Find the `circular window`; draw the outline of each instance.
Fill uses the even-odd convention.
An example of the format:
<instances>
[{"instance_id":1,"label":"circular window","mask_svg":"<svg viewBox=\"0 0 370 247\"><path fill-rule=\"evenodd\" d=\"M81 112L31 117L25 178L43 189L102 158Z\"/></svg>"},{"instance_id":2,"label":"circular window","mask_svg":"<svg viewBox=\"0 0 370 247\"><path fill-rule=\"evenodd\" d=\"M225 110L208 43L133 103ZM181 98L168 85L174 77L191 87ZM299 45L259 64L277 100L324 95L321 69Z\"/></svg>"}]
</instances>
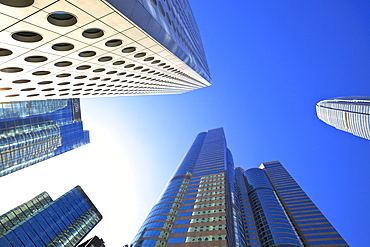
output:
<instances>
[{"instance_id":1,"label":"circular window","mask_svg":"<svg viewBox=\"0 0 370 247\"><path fill-rule=\"evenodd\" d=\"M143 66L137 66L139 67L135 67L134 70L138 70L143 68Z\"/></svg>"},{"instance_id":2,"label":"circular window","mask_svg":"<svg viewBox=\"0 0 370 247\"><path fill-rule=\"evenodd\" d=\"M81 34L86 38L90 38L91 39L95 38L99 38L103 36L104 34L104 33L101 29L95 28L91 28L86 30Z\"/></svg>"},{"instance_id":3,"label":"circular window","mask_svg":"<svg viewBox=\"0 0 370 247\"><path fill-rule=\"evenodd\" d=\"M121 60L119 61L117 61L112 64L114 65L121 65L125 63L125 61Z\"/></svg>"},{"instance_id":4,"label":"circular window","mask_svg":"<svg viewBox=\"0 0 370 247\"><path fill-rule=\"evenodd\" d=\"M63 74L59 74L55 77L61 78L68 77L72 75L68 73L61 73Z\"/></svg>"},{"instance_id":5,"label":"circular window","mask_svg":"<svg viewBox=\"0 0 370 247\"><path fill-rule=\"evenodd\" d=\"M35 97L41 95L39 94L30 94L32 95L27 95L27 97Z\"/></svg>"},{"instance_id":6,"label":"circular window","mask_svg":"<svg viewBox=\"0 0 370 247\"><path fill-rule=\"evenodd\" d=\"M73 91L81 91L82 89L83 88L80 88L76 89L71 90Z\"/></svg>"},{"instance_id":7,"label":"circular window","mask_svg":"<svg viewBox=\"0 0 370 247\"><path fill-rule=\"evenodd\" d=\"M71 90L69 88L66 88L58 90L61 92L67 91Z\"/></svg>"},{"instance_id":8,"label":"circular window","mask_svg":"<svg viewBox=\"0 0 370 247\"><path fill-rule=\"evenodd\" d=\"M71 95L73 96L80 95L80 93L75 93L73 94ZM74 91L76 91L75 89Z\"/></svg>"},{"instance_id":9,"label":"circular window","mask_svg":"<svg viewBox=\"0 0 370 247\"><path fill-rule=\"evenodd\" d=\"M146 53L144 52L140 52L142 53L137 53L137 54L133 56L136 58L140 58L146 56Z\"/></svg>"},{"instance_id":10,"label":"circular window","mask_svg":"<svg viewBox=\"0 0 370 247\"><path fill-rule=\"evenodd\" d=\"M50 84L53 82L51 81L44 81L37 83L40 85L45 85Z\"/></svg>"},{"instance_id":11,"label":"circular window","mask_svg":"<svg viewBox=\"0 0 370 247\"><path fill-rule=\"evenodd\" d=\"M116 71L110 71L105 74L114 74L118 72Z\"/></svg>"},{"instance_id":12,"label":"circular window","mask_svg":"<svg viewBox=\"0 0 370 247\"><path fill-rule=\"evenodd\" d=\"M12 54L12 51L8 50L9 49L0 48L0 56L7 56Z\"/></svg>"},{"instance_id":13,"label":"circular window","mask_svg":"<svg viewBox=\"0 0 370 247\"><path fill-rule=\"evenodd\" d=\"M88 84L85 86L95 86L97 84L93 83L92 84Z\"/></svg>"},{"instance_id":14,"label":"circular window","mask_svg":"<svg viewBox=\"0 0 370 247\"><path fill-rule=\"evenodd\" d=\"M90 93L85 93L82 95L90 95ZM85 91L86 91L86 90L85 89Z\"/></svg>"},{"instance_id":15,"label":"circular window","mask_svg":"<svg viewBox=\"0 0 370 247\"><path fill-rule=\"evenodd\" d=\"M125 73L127 72L123 72L116 74L119 76L127 74Z\"/></svg>"},{"instance_id":16,"label":"circular window","mask_svg":"<svg viewBox=\"0 0 370 247\"><path fill-rule=\"evenodd\" d=\"M72 62L68 61L61 61L63 62L58 62L54 64L55 66L60 67L64 67L72 65Z\"/></svg>"},{"instance_id":17,"label":"circular window","mask_svg":"<svg viewBox=\"0 0 370 247\"><path fill-rule=\"evenodd\" d=\"M0 70L1 72L10 73L15 73L23 71L23 68L15 67L9 67L1 69Z\"/></svg>"},{"instance_id":18,"label":"circular window","mask_svg":"<svg viewBox=\"0 0 370 247\"><path fill-rule=\"evenodd\" d=\"M60 94L60 96L65 96L70 94L68 93L62 93L64 94Z\"/></svg>"},{"instance_id":19,"label":"circular window","mask_svg":"<svg viewBox=\"0 0 370 247\"><path fill-rule=\"evenodd\" d=\"M156 64L160 62L160 60L156 60L152 62L152 64Z\"/></svg>"},{"instance_id":20,"label":"circular window","mask_svg":"<svg viewBox=\"0 0 370 247\"><path fill-rule=\"evenodd\" d=\"M104 62L112 60L112 57L110 56L105 56L98 59L99 62Z\"/></svg>"},{"instance_id":21,"label":"circular window","mask_svg":"<svg viewBox=\"0 0 370 247\"><path fill-rule=\"evenodd\" d=\"M81 86L85 84L83 83L78 83L76 84L72 85L74 86Z\"/></svg>"},{"instance_id":22,"label":"circular window","mask_svg":"<svg viewBox=\"0 0 370 247\"><path fill-rule=\"evenodd\" d=\"M36 89L37 88L23 88L25 89L21 89L21 91L32 91Z\"/></svg>"},{"instance_id":23,"label":"circular window","mask_svg":"<svg viewBox=\"0 0 370 247\"><path fill-rule=\"evenodd\" d=\"M35 71L37 72L33 72L32 75L40 76L43 75L47 75L51 73L50 71Z\"/></svg>"},{"instance_id":24,"label":"circular window","mask_svg":"<svg viewBox=\"0 0 370 247\"><path fill-rule=\"evenodd\" d=\"M96 52L94 51L82 51L84 52L80 52L78 55L81 57L91 57L96 55Z\"/></svg>"},{"instance_id":25,"label":"circular window","mask_svg":"<svg viewBox=\"0 0 370 247\"><path fill-rule=\"evenodd\" d=\"M130 68L135 66L135 64L129 64L125 66L123 67L125 68Z\"/></svg>"},{"instance_id":26,"label":"circular window","mask_svg":"<svg viewBox=\"0 0 370 247\"><path fill-rule=\"evenodd\" d=\"M34 0L0 0L0 3L11 7L26 7L31 6L34 2Z\"/></svg>"},{"instance_id":27,"label":"circular window","mask_svg":"<svg viewBox=\"0 0 370 247\"><path fill-rule=\"evenodd\" d=\"M45 95L46 97L51 96L55 96L57 94L49 94Z\"/></svg>"},{"instance_id":28,"label":"circular window","mask_svg":"<svg viewBox=\"0 0 370 247\"><path fill-rule=\"evenodd\" d=\"M54 44L52 47L52 49L53 49L57 51L68 51L74 49L74 45L73 45L69 43L56 43L58 44Z\"/></svg>"},{"instance_id":29,"label":"circular window","mask_svg":"<svg viewBox=\"0 0 370 247\"><path fill-rule=\"evenodd\" d=\"M28 56L30 57L26 57L25 60L25 61L30 62L42 62L47 61L48 58L43 56Z\"/></svg>"},{"instance_id":30,"label":"circular window","mask_svg":"<svg viewBox=\"0 0 370 247\"><path fill-rule=\"evenodd\" d=\"M170 67L169 65L165 66L162 68L166 69Z\"/></svg>"},{"instance_id":31,"label":"circular window","mask_svg":"<svg viewBox=\"0 0 370 247\"><path fill-rule=\"evenodd\" d=\"M84 70L89 69L92 67L89 65L83 65L79 66L75 69L80 70Z\"/></svg>"},{"instance_id":32,"label":"circular window","mask_svg":"<svg viewBox=\"0 0 370 247\"><path fill-rule=\"evenodd\" d=\"M69 85L71 83L69 82L60 82L62 83L60 83L56 84L61 86L64 85Z\"/></svg>"},{"instance_id":33,"label":"circular window","mask_svg":"<svg viewBox=\"0 0 370 247\"><path fill-rule=\"evenodd\" d=\"M147 57L149 58L145 58L144 61L150 61L154 59L154 57Z\"/></svg>"},{"instance_id":34,"label":"circular window","mask_svg":"<svg viewBox=\"0 0 370 247\"><path fill-rule=\"evenodd\" d=\"M0 88L0 91L4 91L11 90L13 88L7 87L3 88Z\"/></svg>"},{"instance_id":35,"label":"circular window","mask_svg":"<svg viewBox=\"0 0 370 247\"><path fill-rule=\"evenodd\" d=\"M54 25L64 27L71 26L77 23L77 18L73 15L69 13L65 12L54 12L47 17L48 22Z\"/></svg>"},{"instance_id":36,"label":"circular window","mask_svg":"<svg viewBox=\"0 0 370 247\"><path fill-rule=\"evenodd\" d=\"M118 80L120 79L116 79L112 80L112 82L120 81Z\"/></svg>"},{"instance_id":37,"label":"circular window","mask_svg":"<svg viewBox=\"0 0 370 247\"><path fill-rule=\"evenodd\" d=\"M126 75L126 77L131 77L135 75L133 74L128 74L130 75Z\"/></svg>"},{"instance_id":38,"label":"circular window","mask_svg":"<svg viewBox=\"0 0 370 247\"><path fill-rule=\"evenodd\" d=\"M18 94L14 94L12 95L8 95L4 97L16 97L20 95Z\"/></svg>"},{"instance_id":39,"label":"circular window","mask_svg":"<svg viewBox=\"0 0 370 247\"><path fill-rule=\"evenodd\" d=\"M130 53L135 51L137 49L134 47L126 47L128 48L124 48L122 51L122 53Z\"/></svg>"},{"instance_id":40,"label":"circular window","mask_svg":"<svg viewBox=\"0 0 370 247\"><path fill-rule=\"evenodd\" d=\"M26 31L21 31L12 34L12 38L18 41L23 42L36 42L41 41L43 37L39 34L34 32Z\"/></svg>"},{"instance_id":41,"label":"circular window","mask_svg":"<svg viewBox=\"0 0 370 247\"><path fill-rule=\"evenodd\" d=\"M90 80L97 80L101 78L99 77L92 77L94 78L90 78Z\"/></svg>"},{"instance_id":42,"label":"circular window","mask_svg":"<svg viewBox=\"0 0 370 247\"><path fill-rule=\"evenodd\" d=\"M102 81L107 81L112 79L110 78L106 78L102 79Z\"/></svg>"},{"instance_id":43,"label":"circular window","mask_svg":"<svg viewBox=\"0 0 370 247\"><path fill-rule=\"evenodd\" d=\"M166 63L162 63L157 66L162 66L166 65Z\"/></svg>"},{"instance_id":44,"label":"circular window","mask_svg":"<svg viewBox=\"0 0 370 247\"><path fill-rule=\"evenodd\" d=\"M123 43L122 40L118 39L114 39L107 41L105 44L106 46L111 47L115 47L121 45Z\"/></svg>"},{"instance_id":45,"label":"circular window","mask_svg":"<svg viewBox=\"0 0 370 247\"><path fill-rule=\"evenodd\" d=\"M55 89L53 88L48 88L46 89L41 90L43 91L53 91Z\"/></svg>"},{"instance_id":46,"label":"circular window","mask_svg":"<svg viewBox=\"0 0 370 247\"><path fill-rule=\"evenodd\" d=\"M92 71L95 72L102 72L106 70L103 68L99 68Z\"/></svg>"},{"instance_id":47,"label":"circular window","mask_svg":"<svg viewBox=\"0 0 370 247\"><path fill-rule=\"evenodd\" d=\"M148 69L143 69L142 72L146 72L150 70Z\"/></svg>"},{"instance_id":48,"label":"circular window","mask_svg":"<svg viewBox=\"0 0 370 247\"><path fill-rule=\"evenodd\" d=\"M16 84L21 84L30 82L32 80L23 79L21 80L16 80L12 82Z\"/></svg>"},{"instance_id":49,"label":"circular window","mask_svg":"<svg viewBox=\"0 0 370 247\"><path fill-rule=\"evenodd\" d=\"M78 76L73 79L83 79L87 77L88 76L83 75L82 76Z\"/></svg>"}]
</instances>

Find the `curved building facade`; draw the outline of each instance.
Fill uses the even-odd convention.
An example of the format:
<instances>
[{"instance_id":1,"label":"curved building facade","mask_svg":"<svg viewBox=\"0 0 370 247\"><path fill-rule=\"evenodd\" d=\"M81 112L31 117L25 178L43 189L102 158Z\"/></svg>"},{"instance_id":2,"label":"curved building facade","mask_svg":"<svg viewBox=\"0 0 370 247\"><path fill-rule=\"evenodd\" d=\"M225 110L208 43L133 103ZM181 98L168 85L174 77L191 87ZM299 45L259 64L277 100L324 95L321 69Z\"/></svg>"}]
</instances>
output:
<instances>
[{"instance_id":1,"label":"curved building facade","mask_svg":"<svg viewBox=\"0 0 370 247\"><path fill-rule=\"evenodd\" d=\"M18 101L22 100L82 97L107 97L127 95L177 94L208 86L211 78L198 28L189 4L187 0L174 1L170 0L92 0L88 1L76 0L65 1L60 0L52 1L35 0L23 1L0 1L0 15L2 22L0 49L0 78L2 82L0 89L0 97L5 101Z\"/></svg>"},{"instance_id":2,"label":"curved building facade","mask_svg":"<svg viewBox=\"0 0 370 247\"><path fill-rule=\"evenodd\" d=\"M316 108L317 115L319 119L328 124L336 128L350 133L357 136L370 140L370 97L354 97L343 97L326 100L321 101L317 103Z\"/></svg>"}]
</instances>

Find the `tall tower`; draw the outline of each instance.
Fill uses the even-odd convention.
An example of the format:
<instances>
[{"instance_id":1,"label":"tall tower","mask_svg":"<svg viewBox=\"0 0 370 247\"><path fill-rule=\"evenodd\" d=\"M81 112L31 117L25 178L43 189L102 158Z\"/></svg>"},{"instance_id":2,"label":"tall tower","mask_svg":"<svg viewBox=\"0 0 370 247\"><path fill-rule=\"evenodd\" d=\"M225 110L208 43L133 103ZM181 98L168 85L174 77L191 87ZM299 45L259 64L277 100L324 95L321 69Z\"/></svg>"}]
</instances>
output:
<instances>
[{"instance_id":1,"label":"tall tower","mask_svg":"<svg viewBox=\"0 0 370 247\"><path fill-rule=\"evenodd\" d=\"M102 218L102 216L79 185L54 201L50 197L45 191L27 202L0 216L0 246L5 247L16 247L63 246L76 246L91 230Z\"/></svg>"},{"instance_id":2,"label":"tall tower","mask_svg":"<svg viewBox=\"0 0 370 247\"><path fill-rule=\"evenodd\" d=\"M89 143L89 132L83 129L79 99L52 99L50 100L26 101L0 103L0 177L24 168Z\"/></svg>"},{"instance_id":3,"label":"tall tower","mask_svg":"<svg viewBox=\"0 0 370 247\"><path fill-rule=\"evenodd\" d=\"M200 133L197 137L166 187L158 202L152 209L133 241L133 246L247 246L348 246L327 220L282 166L279 162L263 163L260 168L252 168L245 171L241 168L234 168L233 159L231 153L227 147L223 129L221 128Z\"/></svg>"},{"instance_id":4,"label":"tall tower","mask_svg":"<svg viewBox=\"0 0 370 247\"><path fill-rule=\"evenodd\" d=\"M189 4L187 0L91 0L87 1L79 0L61 1L25 0L21 1L0 1L0 14L2 22L0 53L0 100L5 101L79 97L106 97L127 95L178 94L210 85L210 75L199 31Z\"/></svg>"},{"instance_id":5,"label":"tall tower","mask_svg":"<svg viewBox=\"0 0 370 247\"><path fill-rule=\"evenodd\" d=\"M370 140L370 97L351 96L353 97L343 97L326 100L321 101L317 103L316 108L318 118L328 124L333 126L338 129L351 133L354 135Z\"/></svg>"}]
</instances>

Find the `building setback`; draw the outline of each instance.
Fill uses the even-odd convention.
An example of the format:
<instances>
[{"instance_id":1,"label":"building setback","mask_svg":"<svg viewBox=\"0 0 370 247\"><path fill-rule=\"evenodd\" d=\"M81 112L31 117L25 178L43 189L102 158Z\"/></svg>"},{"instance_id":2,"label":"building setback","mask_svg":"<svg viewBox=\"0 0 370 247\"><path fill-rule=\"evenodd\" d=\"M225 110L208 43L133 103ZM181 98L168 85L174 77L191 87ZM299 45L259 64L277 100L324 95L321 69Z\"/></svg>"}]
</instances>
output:
<instances>
[{"instance_id":1,"label":"building setback","mask_svg":"<svg viewBox=\"0 0 370 247\"><path fill-rule=\"evenodd\" d=\"M349 97L342 97L326 100L321 101L317 103L316 108L318 118L324 122L336 128L350 133L357 136L370 140L370 97L356 96Z\"/></svg>"},{"instance_id":2,"label":"building setback","mask_svg":"<svg viewBox=\"0 0 370 247\"><path fill-rule=\"evenodd\" d=\"M133 241L133 246L243 246L348 246L339 234L323 215L279 162L264 163L258 168L253 168L246 170L234 167L231 151L227 147L223 129L219 128L200 133L197 137L171 179L158 202L152 209Z\"/></svg>"},{"instance_id":3,"label":"building setback","mask_svg":"<svg viewBox=\"0 0 370 247\"><path fill-rule=\"evenodd\" d=\"M80 102L79 99L52 99L50 100L24 101L0 103L0 177L4 176L42 161L89 143L89 132L83 129L83 124L81 118Z\"/></svg>"},{"instance_id":4,"label":"building setback","mask_svg":"<svg viewBox=\"0 0 370 247\"><path fill-rule=\"evenodd\" d=\"M27 202L0 216L0 246L5 247L24 247L57 246L76 246L91 230L102 218L102 216L79 185L65 194L54 201L50 197L48 193L44 192Z\"/></svg>"},{"instance_id":5,"label":"building setback","mask_svg":"<svg viewBox=\"0 0 370 247\"><path fill-rule=\"evenodd\" d=\"M0 14L2 29L0 47L0 97L5 101L13 101L51 98L90 97L132 95L175 94L186 92L210 85L210 75L199 31L189 4L187 0L88 0L59 0L53 1L31 0L21 1L0 1Z\"/></svg>"}]
</instances>

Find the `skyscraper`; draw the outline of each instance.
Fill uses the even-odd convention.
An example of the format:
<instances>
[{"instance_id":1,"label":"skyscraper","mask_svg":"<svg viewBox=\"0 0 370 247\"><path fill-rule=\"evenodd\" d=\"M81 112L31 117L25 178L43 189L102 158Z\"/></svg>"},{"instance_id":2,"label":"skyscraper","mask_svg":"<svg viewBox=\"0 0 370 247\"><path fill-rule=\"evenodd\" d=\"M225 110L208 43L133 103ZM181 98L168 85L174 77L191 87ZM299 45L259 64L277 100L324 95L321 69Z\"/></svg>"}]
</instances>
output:
<instances>
[{"instance_id":1,"label":"skyscraper","mask_svg":"<svg viewBox=\"0 0 370 247\"><path fill-rule=\"evenodd\" d=\"M198 134L194 142L180 164L157 203L152 209L133 241L133 246L263 246L348 246L342 238L288 173L279 162L264 163L258 168L252 168L245 171L241 168L234 168L232 154L227 147L223 129L219 128Z\"/></svg>"},{"instance_id":2,"label":"skyscraper","mask_svg":"<svg viewBox=\"0 0 370 247\"><path fill-rule=\"evenodd\" d=\"M0 246L5 247L23 247L58 246L76 246L91 230L102 218L102 216L79 185L65 194L54 201L50 197L46 192L44 192L27 202L0 216Z\"/></svg>"},{"instance_id":3,"label":"skyscraper","mask_svg":"<svg viewBox=\"0 0 370 247\"><path fill-rule=\"evenodd\" d=\"M58 1L24 0L22 1L0 1L1 30L0 59L0 76L2 83L0 87L0 97L3 101L53 98L88 97L130 95L175 94L189 91L210 85L210 75L199 31L187 0L124 0L94 0L86 1L80 0Z\"/></svg>"},{"instance_id":4,"label":"skyscraper","mask_svg":"<svg viewBox=\"0 0 370 247\"><path fill-rule=\"evenodd\" d=\"M80 247L105 247L105 243L104 243L103 239L100 238L96 236L94 236L94 237L90 239L79 245L77 246Z\"/></svg>"},{"instance_id":5,"label":"skyscraper","mask_svg":"<svg viewBox=\"0 0 370 247\"><path fill-rule=\"evenodd\" d=\"M0 177L24 168L89 143L89 132L84 130L81 118L80 103L79 99L51 99L49 100L27 101L0 103Z\"/></svg>"},{"instance_id":6,"label":"skyscraper","mask_svg":"<svg viewBox=\"0 0 370 247\"><path fill-rule=\"evenodd\" d=\"M351 133L354 135L370 140L370 97L353 96L349 97L342 97L326 100L321 101L317 103L316 108L318 118L328 124L333 126L338 129Z\"/></svg>"}]
</instances>

